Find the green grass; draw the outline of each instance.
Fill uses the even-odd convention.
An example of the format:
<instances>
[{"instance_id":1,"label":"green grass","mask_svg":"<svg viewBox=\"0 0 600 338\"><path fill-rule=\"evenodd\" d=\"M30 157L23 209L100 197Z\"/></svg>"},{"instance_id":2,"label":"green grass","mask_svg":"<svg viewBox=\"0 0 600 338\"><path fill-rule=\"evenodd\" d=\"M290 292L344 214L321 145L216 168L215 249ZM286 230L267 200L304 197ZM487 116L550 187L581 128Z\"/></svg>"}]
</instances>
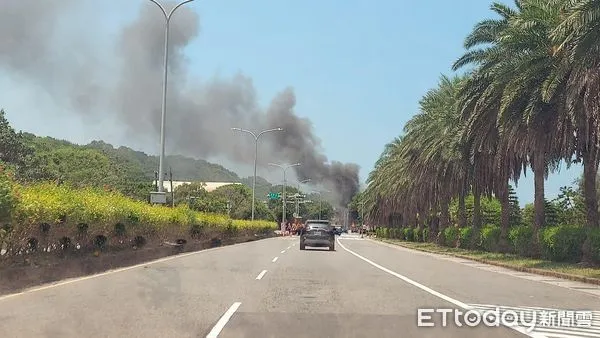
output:
<instances>
[{"instance_id":1,"label":"green grass","mask_svg":"<svg viewBox=\"0 0 600 338\"><path fill-rule=\"evenodd\" d=\"M394 244L409 248L435 253L451 255L459 255L471 258L487 261L493 263L499 263L516 268L529 268L542 270L561 273L575 276L600 279L600 268L595 268L583 267L578 264L572 263L554 262L540 259L526 258L512 254L493 253L489 252L439 246L433 243L420 243L386 239L382 239L383 242Z\"/></svg>"}]
</instances>

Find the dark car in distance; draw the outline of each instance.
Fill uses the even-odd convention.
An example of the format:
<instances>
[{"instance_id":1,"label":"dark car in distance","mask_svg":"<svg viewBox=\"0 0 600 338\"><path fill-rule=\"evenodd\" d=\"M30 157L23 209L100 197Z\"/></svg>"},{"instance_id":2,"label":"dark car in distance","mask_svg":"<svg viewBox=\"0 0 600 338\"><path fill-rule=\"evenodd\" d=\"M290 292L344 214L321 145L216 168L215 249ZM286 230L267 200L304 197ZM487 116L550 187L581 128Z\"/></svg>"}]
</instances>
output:
<instances>
[{"instance_id":1,"label":"dark car in distance","mask_svg":"<svg viewBox=\"0 0 600 338\"><path fill-rule=\"evenodd\" d=\"M305 250L305 246L314 247L328 247L330 251L335 251L335 231L328 220L307 220L305 223L304 228L300 236L300 250Z\"/></svg>"}]
</instances>

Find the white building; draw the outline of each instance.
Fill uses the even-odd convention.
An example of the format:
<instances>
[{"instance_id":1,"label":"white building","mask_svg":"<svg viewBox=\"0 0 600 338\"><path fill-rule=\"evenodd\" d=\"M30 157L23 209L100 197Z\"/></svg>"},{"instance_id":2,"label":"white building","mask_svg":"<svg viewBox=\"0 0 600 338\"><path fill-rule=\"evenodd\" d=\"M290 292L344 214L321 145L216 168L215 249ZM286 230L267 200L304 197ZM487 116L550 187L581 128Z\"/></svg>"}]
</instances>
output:
<instances>
[{"instance_id":1,"label":"white building","mask_svg":"<svg viewBox=\"0 0 600 338\"><path fill-rule=\"evenodd\" d=\"M242 184L238 182L202 182L180 181L173 181L173 188L175 189L180 186L182 185L196 183L201 183L203 184L206 191L211 192L220 187L233 184ZM164 182L164 191L167 192L171 192L171 186L170 181L166 180Z\"/></svg>"}]
</instances>

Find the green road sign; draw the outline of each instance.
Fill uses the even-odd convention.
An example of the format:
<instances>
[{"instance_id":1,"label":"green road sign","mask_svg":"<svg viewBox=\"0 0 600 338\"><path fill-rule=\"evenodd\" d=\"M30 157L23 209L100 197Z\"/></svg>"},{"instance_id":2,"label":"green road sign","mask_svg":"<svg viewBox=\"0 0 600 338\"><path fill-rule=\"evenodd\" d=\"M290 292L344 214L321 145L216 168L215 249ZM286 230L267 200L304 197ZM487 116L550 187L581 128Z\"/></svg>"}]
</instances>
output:
<instances>
[{"instance_id":1,"label":"green road sign","mask_svg":"<svg viewBox=\"0 0 600 338\"><path fill-rule=\"evenodd\" d=\"M271 192L268 194L268 198L272 200L275 199L279 199L281 197L281 193L275 193Z\"/></svg>"}]
</instances>

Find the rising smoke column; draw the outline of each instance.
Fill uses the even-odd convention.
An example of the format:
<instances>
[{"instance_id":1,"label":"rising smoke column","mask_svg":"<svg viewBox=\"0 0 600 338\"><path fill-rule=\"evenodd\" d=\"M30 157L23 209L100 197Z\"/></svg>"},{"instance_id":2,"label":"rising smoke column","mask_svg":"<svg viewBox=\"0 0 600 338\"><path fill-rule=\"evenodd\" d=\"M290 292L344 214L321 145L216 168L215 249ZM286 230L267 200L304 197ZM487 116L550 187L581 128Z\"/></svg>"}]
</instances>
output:
<instances>
[{"instance_id":1,"label":"rising smoke column","mask_svg":"<svg viewBox=\"0 0 600 338\"><path fill-rule=\"evenodd\" d=\"M0 7L0 70L20 79L22 83L35 86L50 93L58 105L87 119L116 119L126 134L130 146L136 146L152 140L157 143L160 127L164 37L164 19L153 3L142 3L136 18L118 31L112 46L98 45L88 39L78 22L69 20L65 12L77 13L78 8L86 6L103 6L104 11L115 9L114 4L87 0L2 0ZM198 15L185 6L177 11L171 24L167 132L167 147L169 152L202 158L224 156L238 163L252 164L254 154L252 142L242 142L229 131L231 127L238 126L254 130L282 127L285 131L260 140L269 151L261 153L262 162L301 162L302 166L294 168L299 178L308 178L334 191L337 203L344 207L359 188L358 165L328 161L308 119L298 117L294 112L296 98L291 88L285 89L274 98L266 111L262 111L257 102L257 95L251 79L242 73L227 79L221 78L201 79L189 78L188 63L184 50L200 33L200 23ZM101 18L89 17L90 25Z\"/></svg>"},{"instance_id":2,"label":"rising smoke column","mask_svg":"<svg viewBox=\"0 0 600 338\"><path fill-rule=\"evenodd\" d=\"M335 200L341 206L346 206L350 201L353 195L358 192L359 184L359 166L355 164L344 164L340 162L328 163L328 159L322 152L320 139L314 134L310 120L297 116L294 112L296 97L291 88L287 88L276 96L272 101L264 117L265 125L281 126L286 132L274 134L274 141L271 145L273 155L279 158L283 158L292 163L299 162L303 165L294 168L299 178L311 178L312 182L321 182L327 188L335 193Z\"/></svg>"}]
</instances>

